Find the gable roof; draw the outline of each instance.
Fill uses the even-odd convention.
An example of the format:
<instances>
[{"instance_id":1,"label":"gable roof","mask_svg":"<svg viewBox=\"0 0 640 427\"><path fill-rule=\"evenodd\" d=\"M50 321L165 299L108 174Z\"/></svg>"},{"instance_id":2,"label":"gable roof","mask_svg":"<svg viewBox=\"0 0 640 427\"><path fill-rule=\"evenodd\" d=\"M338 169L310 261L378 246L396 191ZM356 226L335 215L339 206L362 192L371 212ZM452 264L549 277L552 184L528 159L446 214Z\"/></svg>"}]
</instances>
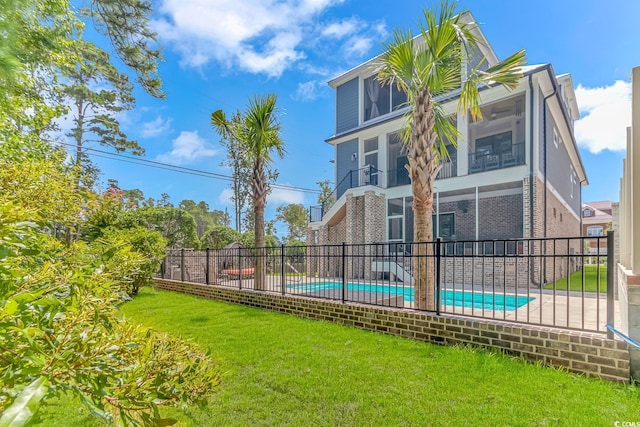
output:
<instances>
[{"instance_id":1,"label":"gable roof","mask_svg":"<svg viewBox=\"0 0 640 427\"><path fill-rule=\"evenodd\" d=\"M595 202L587 202L583 203L582 207L582 211L589 209L593 211L593 215L585 217L584 214L582 215L583 219L588 219L592 222L596 222L601 223L608 222L612 220L611 210L612 208L612 201L597 201Z\"/></svg>"},{"instance_id":2,"label":"gable roof","mask_svg":"<svg viewBox=\"0 0 640 427\"><path fill-rule=\"evenodd\" d=\"M471 30L478 38L478 46L486 60L488 65L492 66L499 62L494 50L488 42L481 29L478 23L473 16L471 12L467 11L460 15L460 20L467 24L475 24ZM375 64L382 54L380 54L348 70L328 81L328 85L334 89L338 86L365 72L374 72L374 68ZM412 38L415 42L422 39L421 32Z\"/></svg>"}]
</instances>

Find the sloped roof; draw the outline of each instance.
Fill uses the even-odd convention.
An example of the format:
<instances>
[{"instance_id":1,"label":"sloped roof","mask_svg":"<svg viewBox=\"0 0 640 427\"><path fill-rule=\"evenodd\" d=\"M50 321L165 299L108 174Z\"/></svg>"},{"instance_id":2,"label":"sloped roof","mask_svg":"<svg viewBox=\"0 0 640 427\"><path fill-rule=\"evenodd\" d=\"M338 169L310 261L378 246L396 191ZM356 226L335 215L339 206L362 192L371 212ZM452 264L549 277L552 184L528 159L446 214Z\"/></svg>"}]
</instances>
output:
<instances>
[{"instance_id":1,"label":"sloped roof","mask_svg":"<svg viewBox=\"0 0 640 427\"><path fill-rule=\"evenodd\" d=\"M586 202L582 204L582 209L589 208L594 211L594 215L587 217L583 215L583 219L595 220L593 222L608 222L612 220L612 215L608 212L611 212L612 206L612 201L597 201L595 202Z\"/></svg>"}]
</instances>

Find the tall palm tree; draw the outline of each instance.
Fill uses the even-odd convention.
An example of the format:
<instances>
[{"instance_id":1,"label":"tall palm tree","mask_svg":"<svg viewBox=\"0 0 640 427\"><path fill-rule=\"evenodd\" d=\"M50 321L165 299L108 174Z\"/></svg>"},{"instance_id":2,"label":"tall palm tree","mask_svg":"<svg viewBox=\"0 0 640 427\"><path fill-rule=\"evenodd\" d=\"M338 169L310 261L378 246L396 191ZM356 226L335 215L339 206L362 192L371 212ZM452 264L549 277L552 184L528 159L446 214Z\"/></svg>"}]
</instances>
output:
<instances>
[{"instance_id":1,"label":"tall palm tree","mask_svg":"<svg viewBox=\"0 0 640 427\"><path fill-rule=\"evenodd\" d=\"M255 239L256 255L254 289L265 289L266 261L263 253L265 245L265 230L264 213L267 197L270 187L267 173L273 161L271 153L275 151L281 159L285 155L284 144L280 135L281 128L276 113L276 95L271 94L264 96L255 96L249 100L249 105L246 111L236 116L229 122L221 109L211 114L211 125L223 136L231 136L240 144L240 148L248 157L252 164L251 191L255 221Z\"/></svg>"},{"instance_id":2,"label":"tall palm tree","mask_svg":"<svg viewBox=\"0 0 640 427\"><path fill-rule=\"evenodd\" d=\"M511 89L515 88L522 74L520 68L525 62L525 52L521 50L494 66L482 71L480 65L471 70L467 69L466 57L477 49L482 42L473 31L477 24L464 22L462 16L465 12L456 13L457 4L446 1L432 10L423 11L424 22L420 23L420 38L414 38L411 32L396 30L390 43L386 44L378 64L378 80L383 84L395 85L407 94L409 106L404 136L413 196L414 224L414 242L433 242L432 222L434 181L441 167L441 161L448 156L444 141L456 141L457 129L445 115L441 106L434 98L439 95L461 89L457 109L465 114L468 110L474 120L481 116L478 87L482 84L500 83ZM416 273L416 301L419 309L435 310L435 295L434 264L426 261L433 249L431 245L419 245L413 266Z\"/></svg>"}]
</instances>

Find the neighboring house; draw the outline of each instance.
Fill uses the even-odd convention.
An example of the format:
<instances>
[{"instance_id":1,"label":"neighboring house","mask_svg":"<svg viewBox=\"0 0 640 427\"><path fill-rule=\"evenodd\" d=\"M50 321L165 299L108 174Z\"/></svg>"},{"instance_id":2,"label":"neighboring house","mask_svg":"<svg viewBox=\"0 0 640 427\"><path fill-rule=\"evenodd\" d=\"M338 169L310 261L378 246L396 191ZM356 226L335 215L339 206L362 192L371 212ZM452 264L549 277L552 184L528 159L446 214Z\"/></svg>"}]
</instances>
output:
<instances>
[{"instance_id":1,"label":"neighboring house","mask_svg":"<svg viewBox=\"0 0 640 427\"><path fill-rule=\"evenodd\" d=\"M518 86L513 92L499 85L480 87L482 120L473 123L469 115L456 114L458 91L437 97L445 112L449 112L460 133L456 146L448 142L449 159L443 163L434 191L434 236L449 240L468 240L576 236L580 234L581 186L588 183L573 133L573 122L580 117L570 74L556 75L551 64L525 66ZM390 242L409 242L413 240L412 192L400 132L405 122L406 96L395 87L380 86L374 74L375 58L334 78L328 84L335 90L336 108L335 134L325 141L335 147L335 189L332 200L323 207L312 207L308 239L310 244ZM484 67L492 66L499 61L479 28L480 49L469 57L469 67L474 67L484 58ZM573 253L581 248L570 248Z\"/></svg>"},{"instance_id":2,"label":"neighboring house","mask_svg":"<svg viewBox=\"0 0 640 427\"><path fill-rule=\"evenodd\" d=\"M591 237L606 236L607 231L611 229L613 217L612 214L612 201L598 201L596 202L585 202L582 206L582 235ZM590 239L588 242L588 252L591 254L598 254L605 255L607 252L607 242L605 238L598 242L598 239Z\"/></svg>"}]
</instances>

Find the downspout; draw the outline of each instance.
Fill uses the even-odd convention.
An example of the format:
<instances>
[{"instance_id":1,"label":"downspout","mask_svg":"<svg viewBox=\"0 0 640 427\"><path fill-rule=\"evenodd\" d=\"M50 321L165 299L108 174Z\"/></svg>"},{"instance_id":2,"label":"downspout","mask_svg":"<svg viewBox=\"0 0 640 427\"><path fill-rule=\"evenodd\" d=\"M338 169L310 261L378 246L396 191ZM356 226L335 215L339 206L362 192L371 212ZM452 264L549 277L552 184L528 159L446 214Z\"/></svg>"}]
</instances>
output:
<instances>
[{"instance_id":1,"label":"downspout","mask_svg":"<svg viewBox=\"0 0 640 427\"><path fill-rule=\"evenodd\" d=\"M532 74L529 75L530 101L530 137L529 141L530 157L529 186L529 219L530 229L529 238L534 238L533 215L534 212L533 207L533 179L534 175L533 164L533 154L534 156L533 147L533 95L534 97L532 78Z\"/></svg>"},{"instance_id":2,"label":"downspout","mask_svg":"<svg viewBox=\"0 0 640 427\"><path fill-rule=\"evenodd\" d=\"M529 238L533 239L534 235L533 218L533 145L533 95L534 97L532 78L532 74L530 74L528 79L529 83L530 97L530 105L529 109L530 113L530 134L529 143L530 155L529 159L530 163L529 180L529 221L530 229ZM534 258L530 258L529 262L530 282L531 284L535 284L535 279ZM530 242L529 249L532 247Z\"/></svg>"},{"instance_id":3,"label":"downspout","mask_svg":"<svg viewBox=\"0 0 640 427\"><path fill-rule=\"evenodd\" d=\"M547 100L551 97L557 95L557 88L553 76L551 75L550 68L547 68L550 80L553 85L553 91L548 95L543 98L543 133L544 155L543 159L544 169L544 192L543 201L544 207L543 211L544 225L544 238L547 237L547 204L548 182L547 153L548 149L547 138L546 115L547 105ZM546 262L543 262L541 286L546 282Z\"/></svg>"},{"instance_id":4,"label":"downspout","mask_svg":"<svg viewBox=\"0 0 640 427\"><path fill-rule=\"evenodd\" d=\"M553 91L548 95L543 98L543 131L544 153L543 163L544 165L544 230L544 237L547 238L547 179L547 151L548 147L547 140L546 115L547 104L547 100L551 97L557 94L557 87L554 80L549 68L546 69L548 73L551 81L553 85Z\"/></svg>"}]
</instances>

